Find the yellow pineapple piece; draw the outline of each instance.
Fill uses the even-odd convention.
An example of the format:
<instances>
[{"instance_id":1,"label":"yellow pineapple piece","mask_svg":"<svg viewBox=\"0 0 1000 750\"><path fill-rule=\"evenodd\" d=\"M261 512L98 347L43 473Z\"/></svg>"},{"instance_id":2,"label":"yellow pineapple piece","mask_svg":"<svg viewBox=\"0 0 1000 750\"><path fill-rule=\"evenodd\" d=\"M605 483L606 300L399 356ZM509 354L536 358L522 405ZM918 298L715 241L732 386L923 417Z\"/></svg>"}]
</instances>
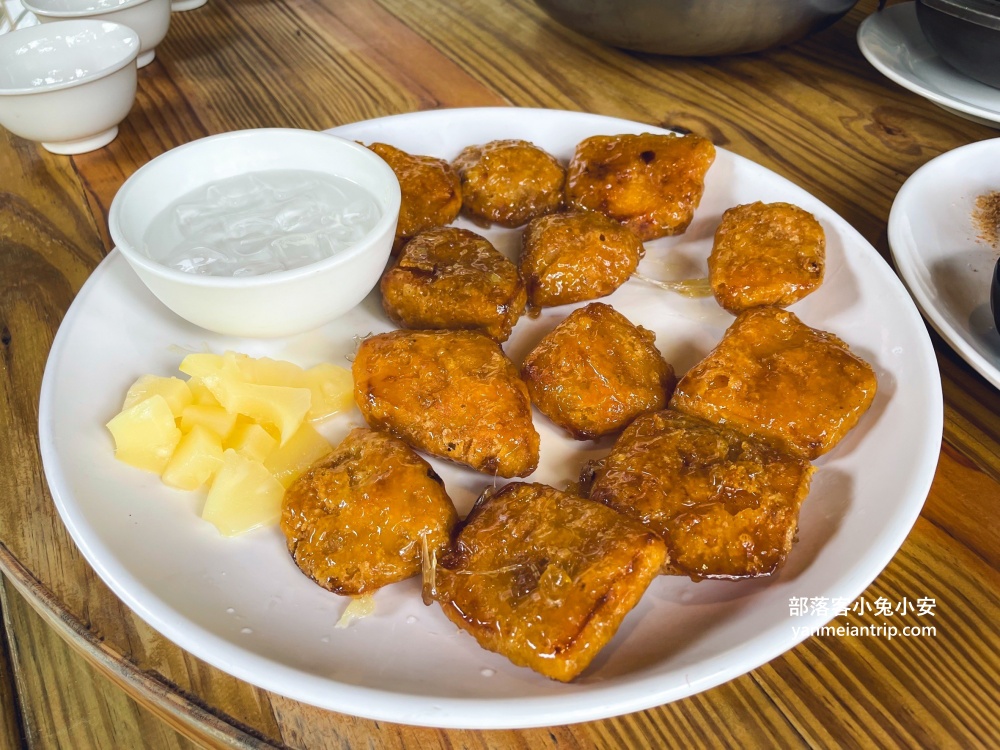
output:
<instances>
[{"instance_id":1,"label":"yellow pineapple piece","mask_svg":"<svg viewBox=\"0 0 1000 750\"><path fill-rule=\"evenodd\" d=\"M262 462L277 448L278 439L270 434L265 428L256 423L247 421L243 422L238 421L235 427L224 444L224 448L231 448L244 457Z\"/></svg>"},{"instance_id":2,"label":"yellow pineapple piece","mask_svg":"<svg viewBox=\"0 0 1000 750\"><path fill-rule=\"evenodd\" d=\"M353 382L349 370L330 364L322 364L306 370L293 363L264 357L255 359L228 351L224 356L225 367L232 366L246 381L257 384L302 388L309 388L312 393L312 405L306 417L311 421L317 421L343 410L353 404Z\"/></svg>"},{"instance_id":3,"label":"yellow pineapple piece","mask_svg":"<svg viewBox=\"0 0 1000 750\"><path fill-rule=\"evenodd\" d=\"M224 354L224 360L225 366L234 368L246 382L264 385L270 385L290 387L305 387L305 370L296 364L282 360L277 360L265 357L255 358L229 351Z\"/></svg>"},{"instance_id":4,"label":"yellow pineapple piece","mask_svg":"<svg viewBox=\"0 0 1000 750\"><path fill-rule=\"evenodd\" d=\"M115 441L115 455L119 460L136 467L159 474L163 471L182 436L181 430L177 428L174 415L165 397L157 393L122 411L106 424Z\"/></svg>"},{"instance_id":5,"label":"yellow pineapple piece","mask_svg":"<svg viewBox=\"0 0 1000 750\"><path fill-rule=\"evenodd\" d=\"M121 410L125 410L150 397L157 394L163 396L175 417L179 417L183 408L192 402L193 397L187 382L175 377L164 377L148 374L139 377L128 390Z\"/></svg>"},{"instance_id":6,"label":"yellow pineapple piece","mask_svg":"<svg viewBox=\"0 0 1000 750\"><path fill-rule=\"evenodd\" d=\"M194 424L189 431L181 439L162 474L163 481L168 485L185 490L196 490L209 481L223 463L223 452L220 438L215 432L199 424Z\"/></svg>"},{"instance_id":7,"label":"yellow pineapple piece","mask_svg":"<svg viewBox=\"0 0 1000 750\"><path fill-rule=\"evenodd\" d=\"M233 376L223 374L204 376L203 381L226 410L247 416L257 422L273 424L278 428L281 444L286 443L299 428L311 404L311 393L310 389L247 383Z\"/></svg>"},{"instance_id":8,"label":"yellow pineapple piece","mask_svg":"<svg viewBox=\"0 0 1000 750\"><path fill-rule=\"evenodd\" d=\"M240 456L234 449L224 450L222 464L210 488L202 513L202 518L214 524L224 536L237 535L258 527L276 522L280 516L284 487L258 462Z\"/></svg>"},{"instance_id":9,"label":"yellow pineapple piece","mask_svg":"<svg viewBox=\"0 0 1000 750\"><path fill-rule=\"evenodd\" d=\"M192 395L194 404L219 406L218 401L204 383L200 377L192 377L187 382Z\"/></svg>"},{"instance_id":10,"label":"yellow pineapple piece","mask_svg":"<svg viewBox=\"0 0 1000 750\"><path fill-rule=\"evenodd\" d=\"M218 435L221 440L226 438L233 429L238 415L219 405L192 404L184 408L181 417L180 425L182 432L189 432L194 426L199 425L212 431Z\"/></svg>"},{"instance_id":11,"label":"yellow pineapple piece","mask_svg":"<svg viewBox=\"0 0 1000 750\"><path fill-rule=\"evenodd\" d=\"M303 423L292 437L268 456L264 463L269 472L286 488L315 462L333 450L331 444L308 423Z\"/></svg>"},{"instance_id":12,"label":"yellow pineapple piece","mask_svg":"<svg viewBox=\"0 0 1000 750\"><path fill-rule=\"evenodd\" d=\"M223 368L224 360L222 355L206 352L188 354L182 361L178 369L182 372L192 377L202 378L208 375L215 375Z\"/></svg>"},{"instance_id":13,"label":"yellow pineapple piece","mask_svg":"<svg viewBox=\"0 0 1000 750\"><path fill-rule=\"evenodd\" d=\"M311 406L306 418L311 421L322 420L336 413L347 410L354 404L353 395L353 379L349 370L329 363L324 363L305 370L305 384L312 392Z\"/></svg>"}]
</instances>

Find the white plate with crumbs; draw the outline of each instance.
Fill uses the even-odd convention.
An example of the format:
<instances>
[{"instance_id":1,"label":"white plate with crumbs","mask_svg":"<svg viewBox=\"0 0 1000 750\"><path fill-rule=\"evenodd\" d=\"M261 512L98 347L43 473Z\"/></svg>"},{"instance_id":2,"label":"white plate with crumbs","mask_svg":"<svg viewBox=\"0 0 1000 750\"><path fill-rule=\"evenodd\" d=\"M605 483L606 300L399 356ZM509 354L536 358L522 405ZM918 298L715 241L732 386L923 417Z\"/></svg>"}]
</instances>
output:
<instances>
[{"instance_id":1,"label":"white plate with crumbs","mask_svg":"<svg viewBox=\"0 0 1000 750\"><path fill-rule=\"evenodd\" d=\"M757 200L793 202L814 213L827 232L828 273L823 287L791 308L809 325L835 332L874 367L879 379L878 397L858 428L819 462L810 496L803 507L798 541L782 571L769 579L735 582L659 577L592 665L572 684L556 683L484 650L447 620L437 606L422 606L418 579L394 585L375 593L375 613L342 629L334 628L348 602L318 587L296 569L275 526L227 540L197 517L204 495L170 490L157 477L116 462L105 422L118 411L127 386L142 373L172 374L187 350L230 350L291 360L307 367L325 360L346 365L358 336L392 329L376 296L323 329L284 340L241 340L208 334L171 314L151 296L115 251L97 268L68 311L52 348L40 398L40 436L46 475L60 515L85 557L114 592L155 630L208 663L267 690L316 706L379 720L443 727L500 728L547 726L592 720L653 707L702 691L745 673L790 649L832 616L818 611L790 617L790 597L854 600L894 556L921 510L934 473L942 434L942 395L936 362L926 329L906 290L872 246L832 210L790 182L748 160L721 150L707 177L705 198L686 234L649 243L641 272L666 281L705 276L712 236L725 208ZM351 124L331 131L367 143L383 141L413 153L452 158L466 145L511 138L527 139L566 161L579 141L594 134L663 132L641 123L571 112L504 108L430 111ZM713 348L733 318L710 298L689 298L632 279L605 301L655 334L662 353L681 375ZM541 436L541 465L529 479L561 487L575 479L585 461L606 452L610 444L571 441L536 412L534 419ZM462 515L493 478L432 459ZM505 349L515 363L572 308L546 309L537 320L521 319ZM337 441L362 420L356 409L323 425L326 436ZM520 231L496 228L482 231L508 256L517 253Z\"/></svg>"},{"instance_id":2,"label":"white plate with crumbs","mask_svg":"<svg viewBox=\"0 0 1000 750\"><path fill-rule=\"evenodd\" d=\"M857 34L858 45L866 59L882 74L904 88L934 103L953 114L995 128L1000 126L1000 91L965 75L944 61L933 48L922 31L917 18L915 1L891 6L871 14L860 25Z\"/></svg>"},{"instance_id":3,"label":"white plate with crumbs","mask_svg":"<svg viewBox=\"0 0 1000 750\"><path fill-rule=\"evenodd\" d=\"M893 202L888 225L888 238L894 260L901 276L927 320L952 348L995 387L1000 388L1000 338L990 308L991 279L1000 253L1000 139L993 139L964 146L942 154L921 167L904 183Z\"/></svg>"}]
</instances>

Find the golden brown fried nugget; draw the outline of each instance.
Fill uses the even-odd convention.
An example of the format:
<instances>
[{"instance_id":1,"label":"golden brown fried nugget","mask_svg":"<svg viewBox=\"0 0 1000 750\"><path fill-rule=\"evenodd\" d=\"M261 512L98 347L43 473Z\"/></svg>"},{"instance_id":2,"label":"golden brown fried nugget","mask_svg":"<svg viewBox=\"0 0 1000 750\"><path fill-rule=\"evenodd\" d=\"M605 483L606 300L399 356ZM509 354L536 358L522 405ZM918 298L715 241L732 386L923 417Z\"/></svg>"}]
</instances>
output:
<instances>
[{"instance_id":1,"label":"golden brown fried nugget","mask_svg":"<svg viewBox=\"0 0 1000 750\"><path fill-rule=\"evenodd\" d=\"M494 493L481 497L455 536L451 551L440 560L436 572L437 598L448 618L472 635L483 648L500 653L516 665L525 666L555 680L570 681L580 674L614 635L626 614L633 608L667 559L663 540L637 523L601 504L539 484L511 483Z\"/></svg>"},{"instance_id":2,"label":"golden brown fried nugget","mask_svg":"<svg viewBox=\"0 0 1000 750\"><path fill-rule=\"evenodd\" d=\"M420 573L423 546L439 555L449 546L451 532L458 516L441 480L427 463L398 438L361 427L352 431L334 451L311 467L288 488L283 501L281 527L296 565L321 586L338 594L361 595Z\"/></svg>"},{"instance_id":3,"label":"golden brown fried nugget","mask_svg":"<svg viewBox=\"0 0 1000 750\"><path fill-rule=\"evenodd\" d=\"M534 219L527 226L522 238L522 249L519 261L519 270L527 288L529 304L534 308L550 307L600 298L609 295L626 282L635 270L644 253L644 245L633 232L602 214L589 211L571 211L566 213L551 214Z\"/></svg>"},{"instance_id":4,"label":"golden brown fried nugget","mask_svg":"<svg viewBox=\"0 0 1000 750\"><path fill-rule=\"evenodd\" d=\"M645 133L640 135L594 136L579 143L567 170L566 201L568 206L601 212L630 228L644 241L685 232L703 195L705 175L715 158L715 148L710 141L695 135L674 136Z\"/></svg>"},{"instance_id":5,"label":"golden brown fried nugget","mask_svg":"<svg viewBox=\"0 0 1000 750\"><path fill-rule=\"evenodd\" d=\"M515 266L485 238L468 230L452 227L443 227L422 232L405 245L396 263L381 278L382 305L391 320L406 328L478 330L501 342L506 341L514 325L525 309L526 293Z\"/></svg>"},{"instance_id":6,"label":"golden brown fried nugget","mask_svg":"<svg viewBox=\"0 0 1000 750\"><path fill-rule=\"evenodd\" d=\"M597 463L591 483L590 497L643 523L667 542L670 561L663 572L689 576L694 579L755 577L772 573L785 561L795 538L800 507L808 492L813 467L804 459L770 447L727 428L676 411L668 410L640 416L618 438L609 456Z\"/></svg>"},{"instance_id":7,"label":"golden brown fried nugget","mask_svg":"<svg viewBox=\"0 0 1000 750\"><path fill-rule=\"evenodd\" d=\"M504 477L526 476L536 469L539 458L539 436L533 426L527 389L514 367L495 340L473 331L396 331L370 337L360 344L352 367L356 402L369 426L393 433L418 450L470 466L479 471Z\"/></svg>"},{"instance_id":8,"label":"golden brown fried nugget","mask_svg":"<svg viewBox=\"0 0 1000 750\"><path fill-rule=\"evenodd\" d=\"M854 427L871 404L878 387L873 367L851 352L847 344L831 333L816 330L802 323L793 313L773 307L761 307L740 313L715 349L680 380L670 406L717 423L724 423L746 434L782 445L811 460L829 451Z\"/></svg>"},{"instance_id":9,"label":"golden brown fried nugget","mask_svg":"<svg viewBox=\"0 0 1000 750\"><path fill-rule=\"evenodd\" d=\"M639 414L664 408L676 383L673 369L662 357L655 345L655 334L634 324L607 304L596 302L573 312L545 337L525 359L522 371L532 401L541 412L578 439L591 439L621 430Z\"/></svg>"},{"instance_id":10,"label":"golden brown fried nugget","mask_svg":"<svg viewBox=\"0 0 1000 750\"><path fill-rule=\"evenodd\" d=\"M453 162L461 180L463 207L474 220L509 227L518 227L537 217L554 211L562 205L565 170L553 156L531 143L523 140L497 140L485 144L466 147Z\"/></svg>"},{"instance_id":11,"label":"golden brown fried nugget","mask_svg":"<svg viewBox=\"0 0 1000 750\"><path fill-rule=\"evenodd\" d=\"M710 284L715 297L721 306L734 314L749 308L769 305L785 307L801 299L819 287L823 278L825 259L825 233L818 221L808 212L792 204L756 202L731 208L725 212L715 235L713 247L708 262Z\"/></svg>"},{"instance_id":12,"label":"golden brown fried nugget","mask_svg":"<svg viewBox=\"0 0 1000 750\"><path fill-rule=\"evenodd\" d=\"M368 147L388 164L395 174L401 188L401 202L396 232L397 248L406 240L427 229L446 225L454 221L460 211L462 202L460 181L457 173L449 162L431 156L413 155L387 144L373 143Z\"/></svg>"}]
</instances>

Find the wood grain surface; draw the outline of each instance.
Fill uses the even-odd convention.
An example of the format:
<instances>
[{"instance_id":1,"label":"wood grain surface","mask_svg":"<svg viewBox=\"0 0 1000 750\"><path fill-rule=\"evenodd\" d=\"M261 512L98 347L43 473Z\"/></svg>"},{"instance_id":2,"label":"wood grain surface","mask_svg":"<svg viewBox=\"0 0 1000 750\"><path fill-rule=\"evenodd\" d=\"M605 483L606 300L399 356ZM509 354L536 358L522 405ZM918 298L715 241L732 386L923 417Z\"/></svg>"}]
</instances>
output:
<instances>
[{"instance_id":1,"label":"wood grain surface","mask_svg":"<svg viewBox=\"0 0 1000 750\"><path fill-rule=\"evenodd\" d=\"M755 671L699 695L636 714L586 724L519 731L446 731L388 724L322 711L252 687L191 656L151 630L104 586L73 545L56 512L45 482L38 446L38 398L43 369L58 325L80 287L111 247L105 217L122 180L157 154L201 136L235 129L276 126L320 129L367 118L433 108L508 105L594 112L695 132L784 176L825 201L889 259L885 227L892 200L905 179L928 160L954 147L997 136L997 131L953 116L881 77L864 59L854 41L858 25L876 6L866 0L833 27L790 47L742 57L692 60L628 53L590 41L550 21L530 0L497 3L484 0L211 0L201 9L176 14L153 63L140 71L137 102L111 145L89 154L63 158L0 130L0 463L0 560L3 645L0 649L0 746L41 748L338 747L400 748L733 747L996 747L1000 741L1000 395L934 335L945 396L945 433L937 474L923 513L901 550L864 596L936 600L935 635L921 638L814 637ZM854 613L838 624L866 624Z\"/></svg>"}]
</instances>

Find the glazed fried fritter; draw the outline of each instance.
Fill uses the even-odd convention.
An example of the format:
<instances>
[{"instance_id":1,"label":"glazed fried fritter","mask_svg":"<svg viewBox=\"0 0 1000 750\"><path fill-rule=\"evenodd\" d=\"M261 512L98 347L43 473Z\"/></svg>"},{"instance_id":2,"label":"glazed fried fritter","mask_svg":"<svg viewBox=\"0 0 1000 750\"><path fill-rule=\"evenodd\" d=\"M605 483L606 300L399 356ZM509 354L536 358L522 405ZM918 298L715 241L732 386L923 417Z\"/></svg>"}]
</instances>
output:
<instances>
[{"instance_id":1,"label":"glazed fried fritter","mask_svg":"<svg viewBox=\"0 0 1000 750\"><path fill-rule=\"evenodd\" d=\"M366 338L359 347L352 366L356 402L369 426L390 432L421 451L470 466L475 470L504 477L525 476L536 470L539 458L539 436L533 427L527 389L514 367L495 340L473 331L412 331L399 330Z\"/></svg>"},{"instance_id":2,"label":"glazed fried fritter","mask_svg":"<svg viewBox=\"0 0 1000 750\"><path fill-rule=\"evenodd\" d=\"M595 302L573 312L545 337L525 359L522 374L534 405L553 422L567 430L577 439L591 439L620 430L639 414L664 408L676 383L673 369L660 355L652 332L634 324L607 304Z\"/></svg>"},{"instance_id":3,"label":"glazed fried fritter","mask_svg":"<svg viewBox=\"0 0 1000 750\"><path fill-rule=\"evenodd\" d=\"M672 410L641 415L622 433L609 455L597 464L591 482L590 497L639 521L666 540L670 560L663 572L689 576L693 579L754 577L773 573L787 557L795 537L800 506L808 492L813 467L804 459L775 449L722 426Z\"/></svg>"},{"instance_id":4,"label":"glazed fried fritter","mask_svg":"<svg viewBox=\"0 0 1000 750\"><path fill-rule=\"evenodd\" d=\"M685 232L703 195L705 175L715 158L715 148L710 141L695 135L674 136L645 133L640 135L594 136L579 143L567 170L566 185L566 204L571 207L601 212L630 228L643 241Z\"/></svg>"},{"instance_id":5,"label":"glazed fried fritter","mask_svg":"<svg viewBox=\"0 0 1000 750\"><path fill-rule=\"evenodd\" d=\"M812 460L833 448L858 422L874 400L877 386L875 371L835 335L806 326L793 313L773 307L757 307L739 314L715 349L680 380L672 398L670 406L717 423L723 423L746 434L784 446L798 454Z\"/></svg>"},{"instance_id":6,"label":"glazed fried fritter","mask_svg":"<svg viewBox=\"0 0 1000 750\"><path fill-rule=\"evenodd\" d=\"M461 181L463 207L473 220L484 223L493 223L508 227L519 227L536 217L555 211L562 205L565 170L553 156L531 143L523 140L497 140L485 144L466 147L453 162Z\"/></svg>"},{"instance_id":7,"label":"glazed fried fritter","mask_svg":"<svg viewBox=\"0 0 1000 750\"><path fill-rule=\"evenodd\" d=\"M734 314L749 308L769 305L784 307L798 301L819 287L823 278L825 259L825 232L813 215L792 204L756 202L731 208L725 212L715 235L713 247L708 260L709 278L713 294L721 306Z\"/></svg>"},{"instance_id":8,"label":"glazed fried fritter","mask_svg":"<svg viewBox=\"0 0 1000 750\"><path fill-rule=\"evenodd\" d=\"M510 483L494 493L482 496L456 534L451 550L439 562L436 572L437 599L447 617L474 637L483 648L500 653L516 665L528 667L555 680L570 681L580 674L614 635L626 614L633 608L666 561L664 541L639 524L601 504L571 495L541 484Z\"/></svg>"},{"instance_id":9,"label":"glazed fried fritter","mask_svg":"<svg viewBox=\"0 0 1000 750\"><path fill-rule=\"evenodd\" d=\"M359 596L420 573L423 545L440 555L449 545L451 530L459 519L441 480L429 465L398 438L361 427L352 431L334 451L311 467L287 489L283 502L281 525L291 555L301 571L331 592Z\"/></svg>"},{"instance_id":10,"label":"glazed fried fritter","mask_svg":"<svg viewBox=\"0 0 1000 750\"><path fill-rule=\"evenodd\" d=\"M514 325L525 309L526 293L515 266L485 238L468 230L452 227L443 227L422 232L405 245L397 261L381 278L382 305L391 320L406 328L478 330L501 342L506 341Z\"/></svg>"},{"instance_id":11,"label":"glazed fried fritter","mask_svg":"<svg viewBox=\"0 0 1000 750\"><path fill-rule=\"evenodd\" d=\"M401 202L397 226L395 247L397 251L408 239L425 230L446 225L454 221L460 211L462 203L460 180L454 168L445 160L423 155L413 155L387 144L375 143L368 146L388 164L395 174L401 188Z\"/></svg>"},{"instance_id":12,"label":"glazed fried fritter","mask_svg":"<svg viewBox=\"0 0 1000 750\"><path fill-rule=\"evenodd\" d=\"M531 220L523 233L519 269L527 289L529 304L534 308L550 307L595 299L609 295L629 279L644 254L644 245L633 232L602 214L589 211L571 211L564 213L551 214Z\"/></svg>"}]
</instances>

